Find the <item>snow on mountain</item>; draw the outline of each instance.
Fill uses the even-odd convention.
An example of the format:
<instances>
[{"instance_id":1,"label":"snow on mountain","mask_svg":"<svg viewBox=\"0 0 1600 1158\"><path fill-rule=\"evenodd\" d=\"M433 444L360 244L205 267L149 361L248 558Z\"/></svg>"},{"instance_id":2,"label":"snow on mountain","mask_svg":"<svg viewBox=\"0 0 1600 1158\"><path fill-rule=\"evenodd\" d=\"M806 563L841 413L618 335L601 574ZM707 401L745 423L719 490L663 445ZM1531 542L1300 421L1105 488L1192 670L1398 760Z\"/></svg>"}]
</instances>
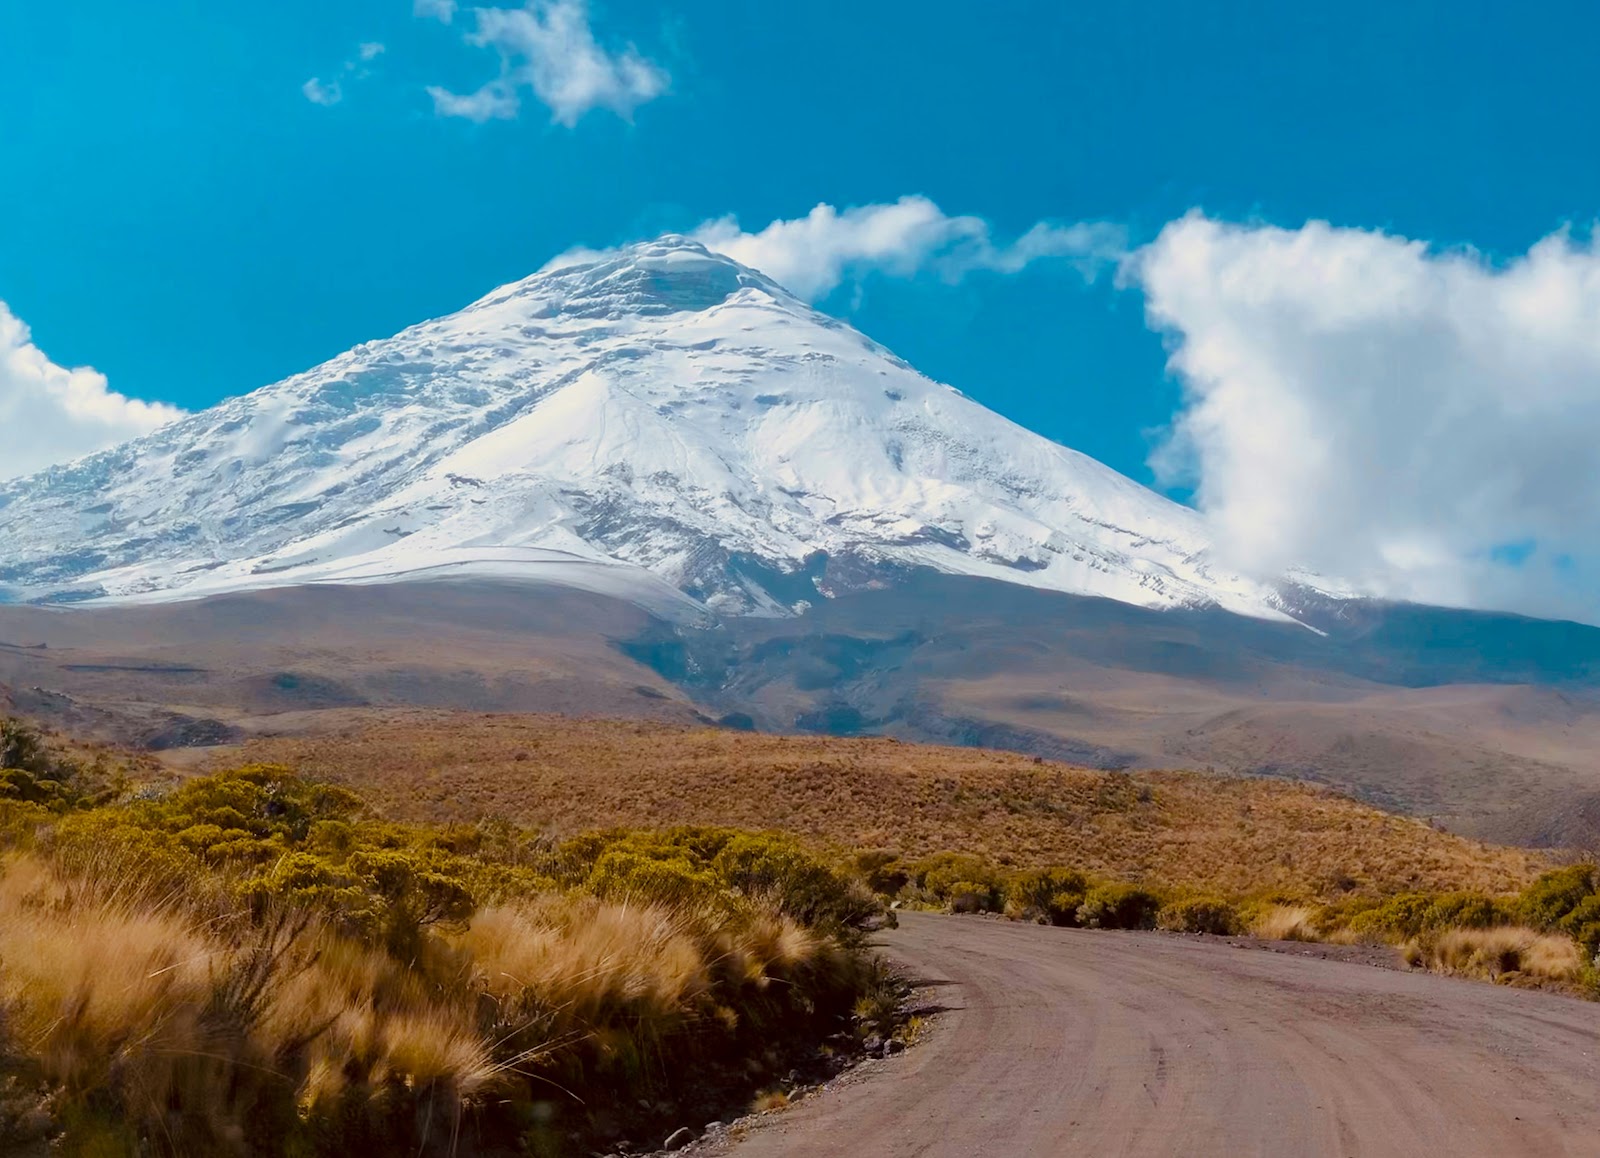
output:
<instances>
[{"instance_id":1,"label":"snow on mountain","mask_svg":"<svg viewBox=\"0 0 1600 1158\"><path fill-rule=\"evenodd\" d=\"M0 486L0 600L183 598L242 588L469 573L552 579L629 597L667 614L712 611L782 614L836 590L878 584L914 566L1162 607L1214 604L1250 616L1283 617L1285 604L1277 588L1210 565L1201 516L921 375L844 323L814 311L766 278L683 237L667 236L505 285L460 312L356 348L316 368L102 453Z\"/></svg>"}]
</instances>

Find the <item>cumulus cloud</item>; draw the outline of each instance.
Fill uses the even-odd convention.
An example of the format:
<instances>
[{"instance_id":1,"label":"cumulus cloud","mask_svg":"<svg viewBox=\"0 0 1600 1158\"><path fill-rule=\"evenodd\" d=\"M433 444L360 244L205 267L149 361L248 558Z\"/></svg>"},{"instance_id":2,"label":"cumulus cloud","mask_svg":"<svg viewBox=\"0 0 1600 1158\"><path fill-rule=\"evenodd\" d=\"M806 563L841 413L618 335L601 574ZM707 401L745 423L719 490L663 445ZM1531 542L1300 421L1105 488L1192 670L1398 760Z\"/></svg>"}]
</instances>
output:
<instances>
[{"instance_id":1,"label":"cumulus cloud","mask_svg":"<svg viewBox=\"0 0 1600 1158\"><path fill-rule=\"evenodd\" d=\"M437 114L479 121L514 118L520 109L522 91L528 90L551 111L552 120L571 128L589 109L605 108L628 120L637 108L668 91L669 73L628 45L615 52L606 51L595 39L584 0L531 0L521 8L475 8L475 30L466 37L469 44L495 49L501 60L500 74L470 94L459 94L439 86L427 87ZM417 0L416 13L450 21L456 6L432 0Z\"/></svg>"},{"instance_id":2,"label":"cumulus cloud","mask_svg":"<svg viewBox=\"0 0 1600 1158\"><path fill-rule=\"evenodd\" d=\"M953 281L976 269L1013 273L1038 260L1051 257L1073 259L1088 274L1124 253L1125 231L1108 223L1037 224L1011 243L996 243L989 222L974 216L949 216L926 196L907 196L893 202L840 209L821 203L802 218L775 221L754 233L743 231L733 216L707 222L692 233L705 246L765 273L797 295L814 301L827 295L847 277L873 271L906 277L927 270Z\"/></svg>"},{"instance_id":3,"label":"cumulus cloud","mask_svg":"<svg viewBox=\"0 0 1600 1158\"><path fill-rule=\"evenodd\" d=\"M1445 251L1383 232L1312 223L1298 229L1224 223L1196 213L1168 225L1155 241L1127 259L1123 276L1144 289L1150 322L1170 337L1170 365L1187 399L1154 463L1170 479L1191 481L1226 558L1266 574L1297 564L1353 581L1368 592L1390 597L1600 619L1600 249L1562 231L1507 262L1494 262L1470 250Z\"/></svg>"},{"instance_id":4,"label":"cumulus cloud","mask_svg":"<svg viewBox=\"0 0 1600 1158\"><path fill-rule=\"evenodd\" d=\"M0 302L0 430L10 431L4 455L0 455L0 478L19 477L147 433L183 414L174 407L131 399L109 390L104 376L89 368L66 369L55 364L32 343L28 327Z\"/></svg>"},{"instance_id":5,"label":"cumulus cloud","mask_svg":"<svg viewBox=\"0 0 1600 1158\"><path fill-rule=\"evenodd\" d=\"M302 93L309 102L326 107L339 103L343 98L342 88L338 81L325 81L313 76L302 85Z\"/></svg>"}]
</instances>

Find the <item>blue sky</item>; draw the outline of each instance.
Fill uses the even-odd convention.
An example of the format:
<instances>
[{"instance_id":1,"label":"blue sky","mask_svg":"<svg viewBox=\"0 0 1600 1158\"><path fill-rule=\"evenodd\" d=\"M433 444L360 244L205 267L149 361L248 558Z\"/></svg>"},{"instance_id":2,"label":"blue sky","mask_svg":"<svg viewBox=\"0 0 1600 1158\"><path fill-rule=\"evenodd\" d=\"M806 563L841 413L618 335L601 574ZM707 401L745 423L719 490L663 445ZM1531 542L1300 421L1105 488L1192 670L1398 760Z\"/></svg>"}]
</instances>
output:
<instances>
[{"instance_id":1,"label":"blue sky","mask_svg":"<svg viewBox=\"0 0 1600 1158\"><path fill-rule=\"evenodd\" d=\"M11 3L0 14L0 140L11 178L0 184L0 297L53 364L94 367L124 396L194 409L280 378L356 344L456 308L575 245L601 246L734 215L749 232L827 203L845 209L925 196L949 214L981 217L1001 247L1039 223L1112 222L1138 250L1196 208L1211 222L1301 229L1310 220L1425 244L1432 256L1474 246L1476 270L1489 278L1568 224L1580 249L1600 205L1591 6L1468 3L1226 4L719 3L532 0L528 12L574 11L621 90L550 96L550 61L521 61L500 89L496 47L469 42L480 18L464 6L449 24L403 0L284 0L271 4ZM1262 478L1227 480L1230 451L1206 443L1199 381L1167 366L1168 351L1212 333L1239 333L1239 315L1199 318L1206 297L1167 291L1168 312L1137 266L1084 281L1080 263L1044 258L1016 272L857 263L822 302L923 369L1027 425L1180 496L1237 493ZM1480 509L1477 558L1510 541L1557 545L1589 529L1527 507L1490 525ZM433 90L519 104L515 117L443 116ZM1391 561L1421 553L1412 528L1371 549Z\"/></svg>"}]
</instances>

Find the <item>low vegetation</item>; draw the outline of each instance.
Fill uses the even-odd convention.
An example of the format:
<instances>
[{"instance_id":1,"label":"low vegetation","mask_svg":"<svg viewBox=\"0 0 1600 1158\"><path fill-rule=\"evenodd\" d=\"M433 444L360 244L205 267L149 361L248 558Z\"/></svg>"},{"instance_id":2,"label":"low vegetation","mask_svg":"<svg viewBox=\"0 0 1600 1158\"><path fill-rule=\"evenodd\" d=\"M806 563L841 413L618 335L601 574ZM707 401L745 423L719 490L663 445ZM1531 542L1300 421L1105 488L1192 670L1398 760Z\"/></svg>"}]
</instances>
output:
<instances>
[{"instance_id":1,"label":"low vegetation","mask_svg":"<svg viewBox=\"0 0 1600 1158\"><path fill-rule=\"evenodd\" d=\"M858 874L899 905L969 913L997 913L1012 919L1081 928L1138 929L1296 941L1396 946L1404 962L1438 972L1520 985L1550 985L1587 996L1600 996L1596 962L1600 949L1600 876L1593 865L1573 865L1545 872L1517 894L1491 895L1469 891L1348 894L1334 903L1270 890L1236 898L1104 879L1065 866L1015 870L971 854L943 853L909 863L881 851L856 856Z\"/></svg>"},{"instance_id":2,"label":"low vegetation","mask_svg":"<svg viewBox=\"0 0 1600 1158\"><path fill-rule=\"evenodd\" d=\"M956 769L890 741L859 742L790 776L846 798L801 837L754 831L783 787L755 791L760 762L729 767L725 735L684 732L616 725L652 745L672 774L591 785L591 819L615 827L580 830L571 795L533 800L514 820L418 815L463 791L493 762L421 765L426 747L394 750L397 771L379 778L370 752L333 781L337 751L364 753L370 734L328 740L305 772L258 762L186 780L145 781L61 754L28 729L6 724L0 740L0 1014L0 1153L120 1155L563 1154L786 1100L796 1069L915 1035L902 1016L903 988L866 949L864 931L899 907L935 908L1086 928L1392 944L1414 965L1452 974L1594 992L1600 901L1593 866L1550 867L1529 854L1483 848L1308 788L1170 776L1106 776L983 752ZM1082 858L1038 856L1034 845L996 855L994 830L951 852L928 848L929 834L972 834L987 819L1028 816L1048 812L1050 840ZM722 778L696 786L683 778L692 768L722 768ZM903 816L906 840L865 842ZM696 822L643 828L651 799L667 819ZM353 786L378 788L387 807L373 810ZM681 746L724 763L683 762ZM412 796L398 791L398 775L416 776ZM612 749L642 760L633 740Z\"/></svg>"},{"instance_id":3,"label":"low vegetation","mask_svg":"<svg viewBox=\"0 0 1600 1158\"><path fill-rule=\"evenodd\" d=\"M882 896L903 905L997 914L1064 925L1393 945L1418 966L1520 984L1545 983L1585 990L1600 943L1600 903L1588 868L1557 868L1541 853L1479 844L1307 785L1181 773L1104 774L1004 753L903 744L891 740L764 736L630 722L412 712L314 737L257 742L247 753L294 763L372 794L388 811L421 820L501 813L549 831L570 830L588 818L635 826L656 819L792 831L841 856L854 848L852 871ZM1528 947L1511 958L1462 948L1509 939ZM1576 949L1554 954L1543 937Z\"/></svg>"},{"instance_id":4,"label":"low vegetation","mask_svg":"<svg viewBox=\"0 0 1600 1158\"><path fill-rule=\"evenodd\" d=\"M1437 972L1504 982L1531 984L1550 983L1580 987L1592 996L1594 990L1593 961L1572 938L1515 925L1484 928L1453 928L1407 942L1403 949L1405 961Z\"/></svg>"},{"instance_id":5,"label":"low vegetation","mask_svg":"<svg viewBox=\"0 0 1600 1158\"><path fill-rule=\"evenodd\" d=\"M549 843L508 825L419 826L376 819L351 792L271 766L249 766L155 790L84 791L82 769L42 756L0 778L0 818L6 849L0 875L0 1152L114 1155L579 1154L628 1132L660 1137L778 1088L789 1071L892 1027L899 988L863 947L860 927L883 908L869 889L788 839L717 828L597 832Z\"/></svg>"},{"instance_id":6,"label":"low vegetation","mask_svg":"<svg viewBox=\"0 0 1600 1158\"><path fill-rule=\"evenodd\" d=\"M1102 878L1223 896L1276 892L1330 902L1349 895L1470 890L1495 895L1518 891L1552 864L1534 852L1483 845L1359 803L1331 791L1295 783L1176 772L1108 774L1001 752L900 743L890 739L768 735L627 721L404 711L387 717L332 712L322 735L259 740L226 758L285 764L353 788L388 816L420 822L469 822L490 814L545 832L572 833L599 825L722 824L787 832L840 849L889 848L912 860L955 848L1008 870L1059 863Z\"/></svg>"}]
</instances>

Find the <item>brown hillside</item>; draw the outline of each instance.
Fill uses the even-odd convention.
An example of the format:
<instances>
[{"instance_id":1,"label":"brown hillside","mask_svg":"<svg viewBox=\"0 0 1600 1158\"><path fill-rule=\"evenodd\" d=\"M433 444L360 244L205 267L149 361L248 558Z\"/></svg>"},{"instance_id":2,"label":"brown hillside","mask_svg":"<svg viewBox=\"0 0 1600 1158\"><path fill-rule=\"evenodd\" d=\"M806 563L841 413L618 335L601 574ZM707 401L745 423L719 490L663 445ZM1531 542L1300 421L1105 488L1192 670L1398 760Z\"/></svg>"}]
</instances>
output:
<instances>
[{"instance_id":1,"label":"brown hillside","mask_svg":"<svg viewBox=\"0 0 1600 1158\"><path fill-rule=\"evenodd\" d=\"M211 759L278 762L346 783L396 819L462 821L497 815L557 834L614 825L720 824L783 829L839 845L889 848L912 857L946 849L981 852L1015 865L1064 864L1133 879L1241 893L1277 890L1327 897L1349 890L1446 889L1514 890L1546 866L1537 854L1475 843L1307 785L1173 772L1101 773L1003 752L915 745L890 740L776 736L638 722L450 713L331 713L321 714L329 730L316 735L255 740Z\"/></svg>"}]
</instances>

